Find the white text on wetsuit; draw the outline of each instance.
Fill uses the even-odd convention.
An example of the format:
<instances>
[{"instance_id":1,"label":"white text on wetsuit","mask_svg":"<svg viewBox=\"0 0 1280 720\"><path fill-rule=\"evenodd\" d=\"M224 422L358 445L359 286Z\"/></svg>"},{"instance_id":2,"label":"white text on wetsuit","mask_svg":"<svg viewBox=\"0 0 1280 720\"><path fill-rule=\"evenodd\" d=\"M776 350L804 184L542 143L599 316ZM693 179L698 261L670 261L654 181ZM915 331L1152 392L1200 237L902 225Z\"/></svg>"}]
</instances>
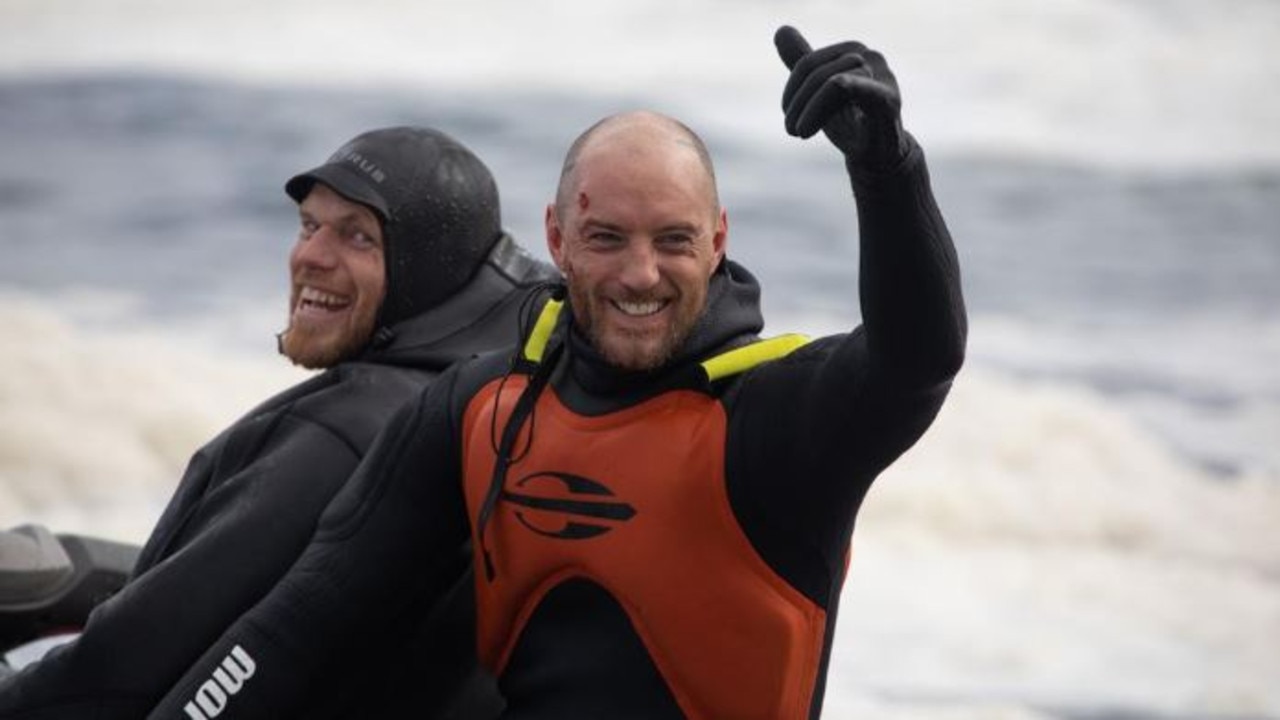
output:
<instances>
[{"instance_id":1,"label":"white text on wetsuit","mask_svg":"<svg viewBox=\"0 0 1280 720\"><path fill-rule=\"evenodd\" d=\"M243 685L255 673L256 665L252 658L240 645L236 645L222 661L219 667L215 669L212 677L204 682L196 693L194 699L186 704L184 708L189 718L193 720L208 720L217 716L223 712L232 696L239 692Z\"/></svg>"}]
</instances>

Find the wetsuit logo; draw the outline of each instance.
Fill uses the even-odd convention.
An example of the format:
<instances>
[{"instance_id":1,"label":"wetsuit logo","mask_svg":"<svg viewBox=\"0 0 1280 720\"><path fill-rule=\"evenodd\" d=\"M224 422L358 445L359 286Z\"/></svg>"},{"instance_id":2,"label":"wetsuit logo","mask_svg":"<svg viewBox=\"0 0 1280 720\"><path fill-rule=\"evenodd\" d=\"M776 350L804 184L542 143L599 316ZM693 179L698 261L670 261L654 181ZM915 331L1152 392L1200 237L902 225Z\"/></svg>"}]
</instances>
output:
<instances>
[{"instance_id":1,"label":"wetsuit logo","mask_svg":"<svg viewBox=\"0 0 1280 720\"><path fill-rule=\"evenodd\" d=\"M575 540L591 538L609 532L618 523L626 522L637 513L628 503L604 499L616 497L607 486L597 481L568 473L549 471L526 475L513 485L522 492L503 491L503 501L522 507L515 512L517 519L528 529L543 536L560 539ZM612 521L615 523L586 521L581 518L589 518L596 521Z\"/></svg>"},{"instance_id":2,"label":"wetsuit logo","mask_svg":"<svg viewBox=\"0 0 1280 720\"><path fill-rule=\"evenodd\" d=\"M247 680L252 677L256 669L256 664L252 658L240 645L236 645L214 671L213 676L202 684L193 699L184 706L187 716L193 720L208 720L221 714L226 708L230 698L239 692Z\"/></svg>"},{"instance_id":3,"label":"wetsuit logo","mask_svg":"<svg viewBox=\"0 0 1280 720\"><path fill-rule=\"evenodd\" d=\"M329 162L345 162L362 172L375 182L380 184L386 180L386 172L376 163L371 159L356 151L345 151L341 150L330 157Z\"/></svg>"}]
</instances>

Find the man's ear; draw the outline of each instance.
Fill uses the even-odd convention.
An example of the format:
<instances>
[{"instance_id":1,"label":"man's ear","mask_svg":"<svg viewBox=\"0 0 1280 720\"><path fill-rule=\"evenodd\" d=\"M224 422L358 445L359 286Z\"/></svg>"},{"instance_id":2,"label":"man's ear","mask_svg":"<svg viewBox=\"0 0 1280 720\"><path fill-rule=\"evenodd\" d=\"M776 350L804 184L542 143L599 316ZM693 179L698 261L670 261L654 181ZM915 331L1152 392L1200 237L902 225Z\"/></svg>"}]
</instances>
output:
<instances>
[{"instance_id":1,"label":"man's ear","mask_svg":"<svg viewBox=\"0 0 1280 720\"><path fill-rule=\"evenodd\" d=\"M563 254L563 237L554 204L547 204L544 221L548 251L557 267L564 273Z\"/></svg>"},{"instance_id":2,"label":"man's ear","mask_svg":"<svg viewBox=\"0 0 1280 720\"><path fill-rule=\"evenodd\" d=\"M727 251L728 235L728 230L727 211L723 208L720 209L715 233L713 237L713 249L715 261L712 265L713 269L718 267L723 260Z\"/></svg>"}]
</instances>

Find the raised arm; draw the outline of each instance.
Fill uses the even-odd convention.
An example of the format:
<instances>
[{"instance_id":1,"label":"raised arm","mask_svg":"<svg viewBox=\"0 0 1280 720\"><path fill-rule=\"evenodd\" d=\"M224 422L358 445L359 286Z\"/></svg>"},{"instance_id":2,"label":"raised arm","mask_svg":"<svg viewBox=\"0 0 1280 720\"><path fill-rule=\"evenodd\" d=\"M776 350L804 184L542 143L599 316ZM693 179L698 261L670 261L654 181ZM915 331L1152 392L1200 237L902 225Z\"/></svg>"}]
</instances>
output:
<instances>
[{"instance_id":1,"label":"raised arm","mask_svg":"<svg viewBox=\"0 0 1280 720\"><path fill-rule=\"evenodd\" d=\"M883 55L857 42L844 42L813 50L797 30L786 25L774 36L778 53L791 72L783 93L786 131L806 139L821 130L844 156L857 204L860 233L859 287L870 372L875 381L915 387L930 387L951 379L962 363L967 327L955 247L933 196L922 150L901 124L901 98L897 82Z\"/></svg>"},{"instance_id":2,"label":"raised arm","mask_svg":"<svg viewBox=\"0 0 1280 720\"><path fill-rule=\"evenodd\" d=\"M774 38L778 52L791 71L783 96L787 132L806 139L822 130L844 156L856 199L860 233L859 284L863 323L848 333L822 338L746 376L732 402L727 463L731 500L750 538L776 572L825 608L840 587L852 525L866 492L879 473L921 437L941 407L964 356L966 321L955 248L933 197L921 149L901 125L897 83L881 55L856 42L840 43L814 51L795 29L784 26Z\"/></svg>"}]
</instances>

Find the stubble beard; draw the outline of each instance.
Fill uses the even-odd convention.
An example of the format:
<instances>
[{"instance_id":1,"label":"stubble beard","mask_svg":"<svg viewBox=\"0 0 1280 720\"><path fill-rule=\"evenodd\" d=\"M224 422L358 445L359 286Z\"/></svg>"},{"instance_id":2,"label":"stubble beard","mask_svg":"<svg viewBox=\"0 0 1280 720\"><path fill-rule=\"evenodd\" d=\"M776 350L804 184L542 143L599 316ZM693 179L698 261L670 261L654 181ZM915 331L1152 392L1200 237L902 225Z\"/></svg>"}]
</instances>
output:
<instances>
[{"instance_id":1,"label":"stubble beard","mask_svg":"<svg viewBox=\"0 0 1280 720\"><path fill-rule=\"evenodd\" d=\"M704 299L681 296L675 301L674 318L663 330L656 343L647 341L648 336L616 328L609 332L596 321L596 311L608 312L604 308L610 301L602 297L595 298L577 282L571 268L566 268L565 277L577 325L598 353L610 364L623 370L634 372L648 372L659 369L671 361L688 338L703 309Z\"/></svg>"}]
</instances>

